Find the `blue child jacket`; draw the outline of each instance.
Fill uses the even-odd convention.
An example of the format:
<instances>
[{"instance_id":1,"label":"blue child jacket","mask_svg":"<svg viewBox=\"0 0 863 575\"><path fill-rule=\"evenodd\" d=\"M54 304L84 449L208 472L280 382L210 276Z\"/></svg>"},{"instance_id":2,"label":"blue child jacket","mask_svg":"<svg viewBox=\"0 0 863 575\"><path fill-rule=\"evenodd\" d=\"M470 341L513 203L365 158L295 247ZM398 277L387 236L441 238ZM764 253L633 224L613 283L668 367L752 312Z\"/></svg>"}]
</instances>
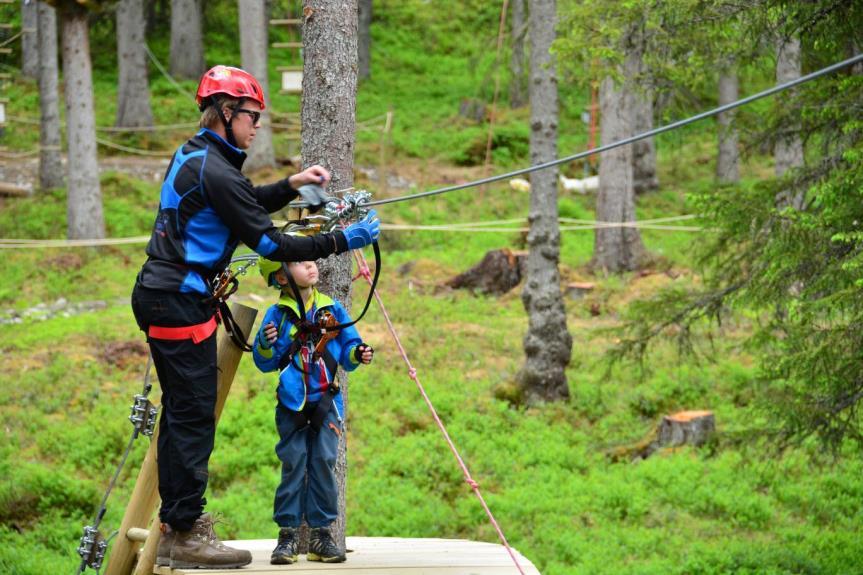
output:
<instances>
[{"instance_id":1,"label":"blue child jacket","mask_svg":"<svg viewBox=\"0 0 863 575\"><path fill-rule=\"evenodd\" d=\"M293 298L283 295L277 303L268 309L263 319L253 347L253 356L256 366L263 372L279 371L280 358L290 349L297 330L291 322L284 308L289 307L299 316L297 304ZM310 366L302 364L299 352L294 360L279 372L278 399L285 407L294 411L301 411L307 403L316 403L321 399L322 393L335 375L329 372L322 361ZM354 350L362 341L358 332L354 326L343 328L337 337L327 343L327 350L340 366L347 371L353 371L359 364L354 355ZM306 317L311 321L319 311L327 310L334 315L338 323L349 323L351 319L341 304L329 297L315 290L311 299L312 303ZM264 332L264 327L271 322L277 326L278 338L272 345L267 341ZM342 397L339 393L333 398L340 418L344 418L344 406ZM301 366L308 374L297 369L297 365Z\"/></svg>"}]
</instances>

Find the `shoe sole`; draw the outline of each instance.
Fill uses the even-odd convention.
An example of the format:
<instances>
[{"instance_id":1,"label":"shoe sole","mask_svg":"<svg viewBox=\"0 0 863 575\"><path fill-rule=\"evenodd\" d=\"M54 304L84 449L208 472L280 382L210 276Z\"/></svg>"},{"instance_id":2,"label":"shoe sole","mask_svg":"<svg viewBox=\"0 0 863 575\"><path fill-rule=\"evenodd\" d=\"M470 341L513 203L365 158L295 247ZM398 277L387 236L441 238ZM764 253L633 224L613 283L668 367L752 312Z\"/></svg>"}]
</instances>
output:
<instances>
[{"instance_id":1,"label":"shoe sole","mask_svg":"<svg viewBox=\"0 0 863 575\"><path fill-rule=\"evenodd\" d=\"M277 556L272 556L269 564L276 565L286 565L296 563L298 560L298 555L288 556L290 555L281 555Z\"/></svg>"},{"instance_id":2,"label":"shoe sole","mask_svg":"<svg viewBox=\"0 0 863 575\"><path fill-rule=\"evenodd\" d=\"M307 561L314 561L326 563L338 563L346 561L346 557L342 556L324 557L314 553L310 552L307 555Z\"/></svg>"},{"instance_id":3,"label":"shoe sole","mask_svg":"<svg viewBox=\"0 0 863 575\"><path fill-rule=\"evenodd\" d=\"M155 565L160 566L170 566L170 557L157 557L155 561Z\"/></svg>"},{"instance_id":4,"label":"shoe sole","mask_svg":"<svg viewBox=\"0 0 863 575\"><path fill-rule=\"evenodd\" d=\"M191 562L182 562L172 561L170 565L170 569L235 569L246 566L251 563L251 560L228 564L206 564Z\"/></svg>"}]
</instances>

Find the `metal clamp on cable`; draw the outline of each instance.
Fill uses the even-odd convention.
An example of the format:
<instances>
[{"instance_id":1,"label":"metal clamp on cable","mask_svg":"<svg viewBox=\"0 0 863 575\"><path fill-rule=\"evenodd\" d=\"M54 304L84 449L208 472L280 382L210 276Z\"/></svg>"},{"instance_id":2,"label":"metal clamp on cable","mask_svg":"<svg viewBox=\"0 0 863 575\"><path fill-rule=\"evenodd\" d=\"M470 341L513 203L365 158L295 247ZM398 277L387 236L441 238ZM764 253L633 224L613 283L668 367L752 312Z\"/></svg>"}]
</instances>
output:
<instances>
[{"instance_id":1,"label":"metal clamp on cable","mask_svg":"<svg viewBox=\"0 0 863 575\"><path fill-rule=\"evenodd\" d=\"M84 567L89 567L98 571L101 567L107 547L107 542L103 537L101 533L95 526L84 526L84 533L80 540L79 546L76 551L82 559L82 563L78 573L82 572Z\"/></svg>"},{"instance_id":2,"label":"metal clamp on cable","mask_svg":"<svg viewBox=\"0 0 863 575\"><path fill-rule=\"evenodd\" d=\"M322 232L331 232L338 228L344 221L358 221L367 215L370 208L368 204L371 200L371 193L365 190L357 190L344 192L341 197L334 198L327 202L319 213L312 214L307 211L312 207L306 200L298 200L291 202L287 207L294 212L289 218L284 231L313 233Z\"/></svg>"},{"instance_id":3,"label":"metal clamp on cable","mask_svg":"<svg viewBox=\"0 0 863 575\"><path fill-rule=\"evenodd\" d=\"M141 394L134 395L134 402L131 408L131 413L129 419L135 429L135 433L151 437L154 432L158 410L146 396Z\"/></svg>"}]
</instances>

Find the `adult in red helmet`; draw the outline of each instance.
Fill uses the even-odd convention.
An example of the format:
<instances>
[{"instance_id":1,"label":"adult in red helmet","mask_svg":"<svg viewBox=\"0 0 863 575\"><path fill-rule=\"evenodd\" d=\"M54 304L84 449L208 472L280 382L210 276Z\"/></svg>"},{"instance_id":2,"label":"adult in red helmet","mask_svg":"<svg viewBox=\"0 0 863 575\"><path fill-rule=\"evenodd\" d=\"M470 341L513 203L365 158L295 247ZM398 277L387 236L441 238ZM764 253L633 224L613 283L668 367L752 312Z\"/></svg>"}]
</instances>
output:
<instances>
[{"instance_id":1,"label":"adult in red helmet","mask_svg":"<svg viewBox=\"0 0 863 575\"><path fill-rule=\"evenodd\" d=\"M226 267L240 241L262 256L274 261L309 261L368 245L378 237L379 225L375 213L342 231L307 237L280 234L268 216L301 195L312 204L321 204L325 196L323 188L330 179L329 172L318 164L273 184L254 186L241 172L246 150L252 143L266 104L261 86L252 75L238 68L215 66L202 76L196 98L201 114L200 131L177 150L170 163L161 190L160 204L146 252L148 257L138 275L132 295L132 308L138 324L147 338L162 390L162 412L159 425L158 462L162 531L156 563L174 568L238 568L251 562L250 552L224 546L214 534L210 515L204 512L209 458L213 448L215 429L214 413L217 389L215 308L211 298L213 277Z\"/></svg>"}]
</instances>

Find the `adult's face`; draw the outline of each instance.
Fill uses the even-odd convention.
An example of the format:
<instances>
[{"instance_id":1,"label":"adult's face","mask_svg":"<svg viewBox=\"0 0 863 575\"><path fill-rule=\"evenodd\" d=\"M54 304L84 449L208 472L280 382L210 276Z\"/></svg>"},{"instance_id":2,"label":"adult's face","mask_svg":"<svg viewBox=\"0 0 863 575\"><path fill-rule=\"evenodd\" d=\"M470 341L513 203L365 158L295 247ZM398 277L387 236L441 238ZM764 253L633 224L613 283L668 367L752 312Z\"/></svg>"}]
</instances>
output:
<instances>
[{"instance_id":1,"label":"adult's face","mask_svg":"<svg viewBox=\"0 0 863 575\"><path fill-rule=\"evenodd\" d=\"M245 100L242 105L233 110L225 109L226 118L231 114L233 118L231 125L237 147L244 150L250 147L255 137L257 128L260 128L260 116L261 108L258 103L250 100Z\"/></svg>"}]
</instances>

